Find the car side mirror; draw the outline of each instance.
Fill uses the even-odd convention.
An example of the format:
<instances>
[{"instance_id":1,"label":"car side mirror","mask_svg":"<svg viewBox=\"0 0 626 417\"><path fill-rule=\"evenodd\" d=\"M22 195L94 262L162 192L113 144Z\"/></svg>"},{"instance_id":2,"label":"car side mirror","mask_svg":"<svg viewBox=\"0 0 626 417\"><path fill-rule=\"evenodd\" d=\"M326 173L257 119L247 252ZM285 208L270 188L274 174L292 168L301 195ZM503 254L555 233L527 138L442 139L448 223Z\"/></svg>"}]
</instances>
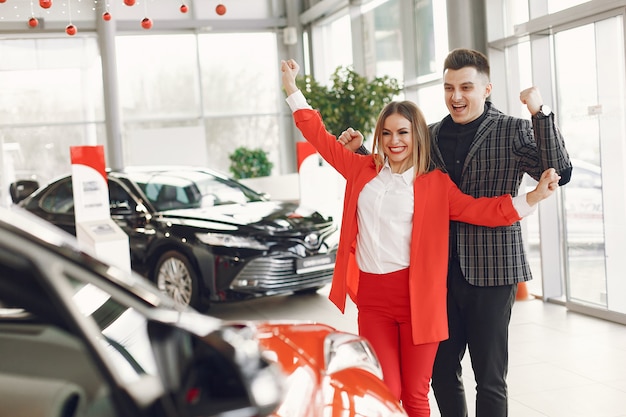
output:
<instances>
[{"instance_id":1,"label":"car side mirror","mask_svg":"<svg viewBox=\"0 0 626 417\"><path fill-rule=\"evenodd\" d=\"M16 204L23 200L39 188L39 183L34 180L20 180L15 182L11 183L9 189L12 201Z\"/></svg>"},{"instance_id":2,"label":"car side mirror","mask_svg":"<svg viewBox=\"0 0 626 417\"><path fill-rule=\"evenodd\" d=\"M120 202L110 202L110 211L111 215L129 215L133 213L129 204L128 201L124 201Z\"/></svg>"},{"instance_id":3,"label":"car side mirror","mask_svg":"<svg viewBox=\"0 0 626 417\"><path fill-rule=\"evenodd\" d=\"M266 416L270 414L279 406L283 396L283 376L276 364L270 363L262 357L259 345L253 346L254 340L245 336L245 329L225 327L201 337L180 328L159 322L149 321L148 332L154 353L159 358L157 364L160 368L164 386L180 416L188 417L229 415L233 413L241 417Z\"/></svg>"}]
</instances>

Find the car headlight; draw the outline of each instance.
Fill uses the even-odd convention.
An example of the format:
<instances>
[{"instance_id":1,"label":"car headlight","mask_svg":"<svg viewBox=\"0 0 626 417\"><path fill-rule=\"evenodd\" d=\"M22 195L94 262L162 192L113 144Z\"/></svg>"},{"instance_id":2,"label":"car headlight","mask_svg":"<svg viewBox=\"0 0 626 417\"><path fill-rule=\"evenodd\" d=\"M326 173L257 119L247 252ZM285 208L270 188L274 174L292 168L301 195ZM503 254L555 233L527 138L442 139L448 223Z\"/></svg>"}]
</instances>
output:
<instances>
[{"instance_id":1,"label":"car headlight","mask_svg":"<svg viewBox=\"0 0 626 417\"><path fill-rule=\"evenodd\" d=\"M372 348L368 342L360 336L348 333L336 332L328 335L325 340L325 355L326 367L328 374L349 368L359 368L367 371L382 379L383 375L380 364Z\"/></svg>"},{"instance_id":2,"label":"car headlight","mask_svg":"<svg viewBox=\"0 0 626 417\"><path fill-rule=\"evenodd\" d=\"M204 243L213 246L218 246L242 248L265 250L269 249L269 247L255 239L250 237L239 236L227 234L213 233L197 233L196 235L199 240Z\"/></svg>"}]
</instances>

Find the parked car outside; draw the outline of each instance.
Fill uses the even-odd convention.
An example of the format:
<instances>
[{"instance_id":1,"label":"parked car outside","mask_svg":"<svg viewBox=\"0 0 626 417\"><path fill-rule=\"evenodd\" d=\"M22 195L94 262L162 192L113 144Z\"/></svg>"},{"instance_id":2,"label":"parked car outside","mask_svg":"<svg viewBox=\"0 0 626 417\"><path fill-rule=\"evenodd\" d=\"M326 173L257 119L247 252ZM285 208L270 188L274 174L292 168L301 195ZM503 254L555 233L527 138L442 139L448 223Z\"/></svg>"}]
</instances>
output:
<instances>
[{"instance_id":1,"label":"parked car outside","mask_svg":"<svg viewBox=\"0 0 626 417\"><path fill-rule=\"evenodd\" d=\"M573 170L570 182L563 187L565 218L565 237L570 246L604 246L604 226L603 205L602 174L600 166L580 160L572 159Z\"/></svg>"},{"instance_id":2,"label":"parked car outside","mask_svg":"<svg viewBox=\"0 0 626 417\"><path fill-rule=\"evenodd\" d=\"M600 166L578 159L572 159L573 170L570 182L562 187L564 223L563 236L569 247L603 247L605 238L604 237L602 175ZM539 224L536 218L528 222L528 244L535 246L540 243ZM526 191L532 190L536 185L536 181L527 176Z\"/></svg>"},{"instance_id":3,"label":"parked car outside","mask_svg":"<svg viewBox=\"0 0 626 417\"><path fill-rule=\"evenodd\" d=\"M131 268L150 279L163 291L182 304L203 310L212 302L230 301L277 294L314 292L331 282L337 245L331 240L337 228L332 219L291 202L273 201L229 177L203 168L177 167L137 167L108 172L108 180L111 217L129 237ZM19 181L11 185L11 195L14 203L74 235L76 231L71 175L66 175L41 187L34 181Z\"/></svg>"},{"instance_id":4,"label":"parked car outside","mask_svg":"<svg viewBox=\"0 0 626 417\"><path fill-rule=\"evenodd\" d=\"M359 336L337 331L328 325L306 322L224 321L199 313L190 307L181 306L140 275L111 266L80 250L75 238L19 208L0 208L0 387L3 415L78 417L154 417L229 416L316 417L326 415L349 417L407 417L405 412L380 379L381 369L369 344Z\"/></svg>"}]
</instances>

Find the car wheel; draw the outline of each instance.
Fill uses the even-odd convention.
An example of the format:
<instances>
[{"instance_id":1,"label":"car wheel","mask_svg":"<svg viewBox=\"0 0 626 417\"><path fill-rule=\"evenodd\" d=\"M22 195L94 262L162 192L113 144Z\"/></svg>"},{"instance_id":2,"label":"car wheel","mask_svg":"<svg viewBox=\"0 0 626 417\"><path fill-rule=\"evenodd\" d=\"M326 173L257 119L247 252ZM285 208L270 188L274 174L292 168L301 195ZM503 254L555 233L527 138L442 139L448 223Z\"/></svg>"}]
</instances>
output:
<instances>
[{"instance_id":1,"label":"car wheel","mask_svg":"<svg viewBox=\"0 0 626 417\"><path fill-rule=\"evenodd\" d=\"M178 303L184 306L190 305L195 308L199 308L198 279L197 275L186 256L176 251L167 251L159 259L155 271L155 282L159 290L165 293L171 297Z\"/></svg>"}]
</instances>

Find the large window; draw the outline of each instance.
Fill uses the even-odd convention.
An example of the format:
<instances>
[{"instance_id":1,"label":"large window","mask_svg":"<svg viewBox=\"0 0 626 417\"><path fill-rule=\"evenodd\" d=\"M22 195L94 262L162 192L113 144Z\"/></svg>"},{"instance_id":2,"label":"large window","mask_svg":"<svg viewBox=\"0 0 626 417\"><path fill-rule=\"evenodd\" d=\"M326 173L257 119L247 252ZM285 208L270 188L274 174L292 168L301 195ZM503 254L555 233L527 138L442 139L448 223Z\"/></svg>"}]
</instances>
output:
<instances>
[{"instance_id":1,"label":"large window","mask_svg":"<svg viewBox=\"0 0 626 417\"><path fill-rule=\"evenodd\" d=\"M417 51L417 76L422 78L431 79L434 75L437 79L441 76L443 68L443 62L449 50L448 45L447 22L447 11L445 2L429 0L415 0L414 11L414 16L416 31L414 40Z\"/></svg>"},{"instance_id":2,"label":"large window","mask_svg":"<svg viewBox=\"0 0 626 417\"><path fill-rule=\"evenodd\" d=\"M238 147L260 148L268 152L271 160L278 166L278 77L278 60L276 50L276 36L272 33L238 33L240 34L161 35L125 36L117 38L118 66L124 123L125 159L127 165L164 164L207 165L227 174L230 163L228 156Z\"/></svg>"},{"instance_id":3,"label":"large window","mask_svg":"<svg viewBox=\"0 0 626 417\"><path fill-rule=\"evenodd\" d=\"M121 109L124 120L131 122L139 120L168 120L184 118L189 119L197 118L200 114L200 88L198 71L196 37L192 35L144 35L140 36L118 36L116 40L118 75L120 89Z\"/></svg>"},{"instance_id":4,"label":"large window","mask_svg":"<svg viewBox=\"0 0 626 417\"><path fill-rule=\"evenodd\" d=\"M268 151L271 160L278 166L279 156L278 107L279 103L277 41L274 32L231 34L154 34L135 36L118 36L116 40L117 61L124 158L125 165L163 163L205 165L227 173L230 163L228 157L239 145ZM45 182L71 169L69 146L107 144L104 120L102 69L96 37L64 38L0 41L0 88L1 128L2 168L0 179L4 191L14 179L33 177Z\"/></svg>"},{"instance_id":5,"label":"large window","mask_svg":"<svg viewBox=\"0 0 626 417\"><path fill-rule=\"evenodd\" d=\"M204 116L204 127L206 132L209 161L211 166L226 172L225 162L236 147L260 148L269 153L270 160L278 167L279 156L278 105L284 105L282 92L279 86L279 63L276 49L277 41L275 33L242 33L240 34L208 34L199 36L199 50Z\"/></svg>"},{"instance_id":6,"label":"large window","mask_svg":"<svg viewBox=\"0 0 626 417\"><path fill-rule=\"evenodd\" d=\"M313 73L318 82L323 83L329 82L331 76L338 66L349 66L353 65L352 41L352 29L350 16L347 14L347 10L345 10L331 17L314 25L312 29Z\"/></svg>"},{"instance_id":7,"label":"large window","mask_svg":"<svg viewBox=\"0 0 626 417\"><path fill-rule=\"evenodd\" d=\"M626 261L622 251L626 244L626 224L623 219L626 208L626 174L624 169L626 128L625 96L624 17L623 11L615 11L615 16L584 20L577 26L560 31L555 35L556 77L559 99L567 116L563 123L563 130L571 140L571 156L575 158L572 182L564 189L565 235L567 255L567 305L573 309L593 309L594 314L612 317L626 324L626 284L622 277ZM582 75L587 81L583 88L571 89ZM577 69L575 76L570 70L574 65Z\"/></svg>"},{"instance_id":8,"label":"large window","mask_svg":"<svg viewBox=\"0 0 626 417\"><path fill-rule=\"evenodd\" d=\"M390 76L402 81L404 77L403 68L401 20L400 0L389 0L363 15L364 26L370 28L373 34L373 38L370 47L367 49L368 43L364 45L366 48L366 63L375 67L375 76ZM366 30L365 33L371 32Z\"/></svg>"},{"instance_id":9,"label":"large window","mask_svg":"<svg viewBox=\"0 0 626 417\"><path fill-rule=\"evenodd\" d=\"M597 1L596 16L582 17L580 13L583 1L567 1L531 2L532 7L526 15L530 23L518 27L519 33L505 39L492 39L492 55L499 59L492 60L492 73L506 74L504 79L509 99L507 112L517 114L520 108L519 91L531 84L539 86L544 100L554 107L558 125L563 134L573 166L571 181L559 191L556 198L542 203L538 225L529 218L527 238L534 274L541 277L544 297L564 301L570 309L622 322L626 311L625 285L621 275L626 261L622 255L626 242L626 223L622 220L626 209L624 164L626 123L625 100L624 13L607 2ZM500 59L500 45L505 45L504 59ZM550 16L557 11L559 16ZM502 33L515 33L508 30Z\"/></svg>"},{"instance_id":10,"label":"large window","mask_svg":"<svg viewBox=\"0 0 626 417\"><path fill-rule=\"evenodd\" d=\"M89 37L76 38L14 39L0 40L0 107L2 114L0 118L0 142L2 146L2 166L1 179L3 190L9 189L7 184L14 179L34 176L41 181L46 181L70 169L70 146L103 144L105 140L103 118L103 91L100 59L96 39Z\"/></svg>"}]
</instances>

